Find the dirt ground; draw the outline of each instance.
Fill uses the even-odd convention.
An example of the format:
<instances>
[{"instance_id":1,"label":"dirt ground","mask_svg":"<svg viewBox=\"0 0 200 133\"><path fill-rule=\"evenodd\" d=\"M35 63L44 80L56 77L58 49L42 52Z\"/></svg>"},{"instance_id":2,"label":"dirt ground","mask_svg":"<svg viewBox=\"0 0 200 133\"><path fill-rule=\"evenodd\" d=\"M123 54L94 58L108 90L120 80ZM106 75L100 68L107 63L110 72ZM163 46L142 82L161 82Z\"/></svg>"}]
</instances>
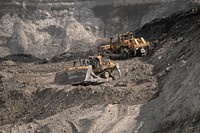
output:
<instances>
[{"instance_id":1,"label":"dirt ground","mask_svg":"<svg viewBox=\"0 0 200 133\"><path fill-rule=\"evenodd\" d=\"M32 122L35 120L42 120L62 112L72 111L74 116L73 119L78 120L79 118L78 114L85 110L91 110L91 114L86 117L92 117L92 116L96 107L101 108L96 110L101 111L114 106L114 115L118 115L115 121L110 115L110 117L116 124L112 123L116 126L121 116L118 114L120 110L127 115L128 115L129 105L131 109L136 105L143 104L150 100L156 92L157 81L153 70L153 66L145 61L149 57L138 57L124 61L114 61L120 64L122 73L122 78L96 86L82 86L60 85L56 85L53 83L54 77L56 72L68 66L72 65L72 62L49 63L45 64L25 63L19 63L11 61L5 61L1 62L0 73L2 76L0 99L1 106L0 111L0 125L8 125L12 127L15 125L20 125ZM108 119L108 112L105 113L101 112L103 116L100 121L98 117L93 120L103 123L106 121L102 119ZM93 124L92 128L94 128L98 125ZM88 125L87 121L82 123ZM81 130L87 130L82 127Z\"/></svg>"}]
</instances>

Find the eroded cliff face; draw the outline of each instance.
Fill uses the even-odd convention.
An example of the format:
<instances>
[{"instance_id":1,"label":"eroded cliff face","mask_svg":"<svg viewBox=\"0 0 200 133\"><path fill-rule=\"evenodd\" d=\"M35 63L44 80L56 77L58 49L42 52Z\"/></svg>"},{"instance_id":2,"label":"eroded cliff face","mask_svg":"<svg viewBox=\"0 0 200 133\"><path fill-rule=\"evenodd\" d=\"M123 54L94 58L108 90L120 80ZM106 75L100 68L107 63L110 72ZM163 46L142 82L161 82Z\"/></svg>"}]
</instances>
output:
<instances>
[{"instance_id":1,"label":"eroded cliff face","mask_svg":"<svg viewBox=\"0 0 200 133\"><path fill-rule=\"evenodd\" d=\"M109 36L115 34L136 29L155 18L166 16L176 11L182 10L192 6L192 1L186 1L173 0L169 1L155 1L123 0L117 0L102 1L98 0L86 1L55 0L47 1L28 1L15 0L9 1L3 0L0 5L0 44L0 49L1 53L0 56L4 56L10 54L23 53L32 54L41 57L45 57L49 58L53 56L64 52L73 53L80 52L85 53L94 48L94 46L96 39Z\"/></svg>"}]
</instances>

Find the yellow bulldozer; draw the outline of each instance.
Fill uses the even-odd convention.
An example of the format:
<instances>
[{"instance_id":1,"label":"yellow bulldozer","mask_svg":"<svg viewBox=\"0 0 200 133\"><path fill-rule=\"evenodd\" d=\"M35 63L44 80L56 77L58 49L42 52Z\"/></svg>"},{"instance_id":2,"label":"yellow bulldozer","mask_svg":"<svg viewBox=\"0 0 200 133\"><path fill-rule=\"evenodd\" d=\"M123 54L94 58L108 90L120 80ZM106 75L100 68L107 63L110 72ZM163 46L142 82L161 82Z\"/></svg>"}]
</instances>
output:
<instances>
[{"instance_id":1,"label":"yellow bulldozer","mask_svg":"<svg viewBox=\"0 0 200 133\"><path fill-rule=\"evenodd\" d=\"M128 32L121 34L110 38L110 42L106 44L102 44L98 46L97 47L97 51L99 55L104 56L108 56L112 59L127 59L136 56L136 55L141 56L145 56L148 52L150 47L150 43L147 41L142 37L134 37L134 36L133 32Z\"/></svg>"},{"instance_id":2,"label":"yellow bulldozer","mask_svg":"<svg viewBox=\"0 0 200 133\"><path fill-rule=\"evenodd\" d=\"M78 66L76 66L77 62L76 64L77 61L74 61L73 66L65 69L66 70L56 73L54 81L54 83L61 84L83 85L88 85L93 84L93 85L107 82L113 79L115 79L121 77L121 72L118 64L116 64L110 60L104 60L103 61L102 56L91 56L87 59L85 60L79 60L80 65Z\"/></svg>"}]
</instances>

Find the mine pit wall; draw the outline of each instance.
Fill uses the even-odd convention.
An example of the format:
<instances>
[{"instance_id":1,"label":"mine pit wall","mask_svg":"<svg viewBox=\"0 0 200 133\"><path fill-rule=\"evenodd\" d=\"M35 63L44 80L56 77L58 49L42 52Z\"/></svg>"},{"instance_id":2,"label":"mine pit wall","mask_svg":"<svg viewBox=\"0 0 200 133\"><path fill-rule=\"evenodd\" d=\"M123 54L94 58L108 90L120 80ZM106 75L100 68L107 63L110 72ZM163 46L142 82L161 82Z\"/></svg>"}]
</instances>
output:
<instances>
[{"instance_id":1,"label":"mine pit wall","mask_svg":"<svg viewBox=\"0 0 200 133\"><path fill-rule=\"evenodd\" d=\"M1 3L0 8L0 14L10 12L8 11L15 12L19 12L23 9L30 10L45 10L49 11L54 10L78 10L83 7L87 8L92 11L95 16L91 16L92 19L97 19L95 17L99 18L103 22L103 26L98 28L99 30L98 37L108 37L111 35L129 30L134 30L140 27L154 19L167 16L175 12L183 10L190 7L193 3L189 0L182 1L178 0L161 0L163 1L157 0L85 0L76 1L74 0L53 0L47 1L43 0L31 1L33 0L26 1L16 0L12 0L12 2L6 2ZM13 6L15 8L8 8ZM92 23L95 25L97 23ZM103 28L103 33L102 31Z\"/></svg>"},{"instance_id":2,"label":"mine pit wall","mask_svg":"<svg viewBox=\"0 0 200 133\"><path fill-rule=\"evenodd\" d=\"M24 1L20 0L11 0L13 1L2 0L0 4L0 17L4 24L0 23L0 27L2 27L3 32L0 30L0 51L7 51L5 53L1 52L0 57L7 55L7 54L28 53L41 57L51 58L53 56L68 51L74 53L87 51L87 49L83 50L86 46L93 47L96 39L104 37L110 37L111 35L128 31L133 31L156 18L159 18L167 16L175 12L187 9L193 5L192 1L188 0L113 0L47 0L28 0ZM25 36L15 30L16 23L22 26L22 28L17 30L25 33ZM48 31L52 31L52 27L56 29L53 34ZM17 35L20 39L16 40ZM10 38L6 40L1 38Z\"/></svg>"},{"instance_id":3,"label":"mine pit wall","mask_svg":"<svg viewBox=\"0 0 200 133\"><path fill-rule=\"evenodd\" d=\"M95 15L96 14L98 18L102 18L105 24L105 25L109 25L109 27L111 27L116 28L109 24L111 20L113 23L117 23L115 21L116 17L124 18L121 21L121 25L123 25L123 23L134 23L134 25L129 24L125 24L122 30L123 31L130 30L134 30L140 27L154 19L167 16L175 12L180 11L191 6L193 2L194 4L198 3L198 1L184 0L183 1L177 0L78 0L80 1L74 0L48 0L50 1L42 0L38 0L34 1L30 0L26 1L18 0L12 0L11 2L7 2L2 2L1 6L4 7L8 6L14 6L19 8L19 12L22 8L29 10L37 10L37 9L50 11L51 10L69 10L75 8L85 7L93 10ZM108 29L108 30L104 29L108 32L108 36L112 35L114 31L114 33L118 33L119 29L117 31ZM107 8L109 6L110 10L103 10ZM107 36L107 35L104 30L104 37ZM11 9L5 9L6 12ZM2 9L1 8L0 11L2 11L3 7ZM99 10L95 10L98 9L99 7Z\"/></svg>"}]
</instances>

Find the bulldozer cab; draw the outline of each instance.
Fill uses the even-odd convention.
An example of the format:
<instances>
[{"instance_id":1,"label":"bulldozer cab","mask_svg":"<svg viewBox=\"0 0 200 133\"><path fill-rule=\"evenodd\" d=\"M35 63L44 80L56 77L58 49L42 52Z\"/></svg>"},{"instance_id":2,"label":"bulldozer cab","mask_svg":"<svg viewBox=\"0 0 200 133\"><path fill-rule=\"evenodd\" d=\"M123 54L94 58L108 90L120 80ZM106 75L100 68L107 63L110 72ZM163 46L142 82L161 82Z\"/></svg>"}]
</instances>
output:
<instances>
[{"instance_id":1,"label":"bulldozer cab","mask_svg":"<svg viewBox=\"0 0 200 133\"><path fill-rule=\"evenodd\" d=\"M98 69L96 68L100 67L100 63L99 58L89 58L90 65L92 66L92 69Z\"/></svg>"},{"instance_id":2,"label":"bulldozer cab","mask_svg":"<svg viewBox=\"0 0 200 133\"><path fill-rule=\"evenodd\" d=\"M124 36L124 40L128 40L131 39L132 36L128 34L125 34Z\"/></svg>"},{"instance_id":3,"label":"bulldozer cab","mask_svg":"<svg viewBox=\"0 0 200 133\"><path fill-rule=\"evenodd\" d=\"M115 67L115 64L110 61L111 60L106 60L101 57L103 56L93 56L89 57L90 64L92 67L94 71L102 71L103 69Z\"/></svg>"},{"instance_id":4,"label":"bulldozer cab","mask_svg":"<svg viewBox=\"0 0 200 133\"><path fill-rule=\"evenodd\" d=\"M124 34L124 40L130 40L134 38L133 33L131 32L126 32L128 33Z\"/></svg>"}]
</instances>

